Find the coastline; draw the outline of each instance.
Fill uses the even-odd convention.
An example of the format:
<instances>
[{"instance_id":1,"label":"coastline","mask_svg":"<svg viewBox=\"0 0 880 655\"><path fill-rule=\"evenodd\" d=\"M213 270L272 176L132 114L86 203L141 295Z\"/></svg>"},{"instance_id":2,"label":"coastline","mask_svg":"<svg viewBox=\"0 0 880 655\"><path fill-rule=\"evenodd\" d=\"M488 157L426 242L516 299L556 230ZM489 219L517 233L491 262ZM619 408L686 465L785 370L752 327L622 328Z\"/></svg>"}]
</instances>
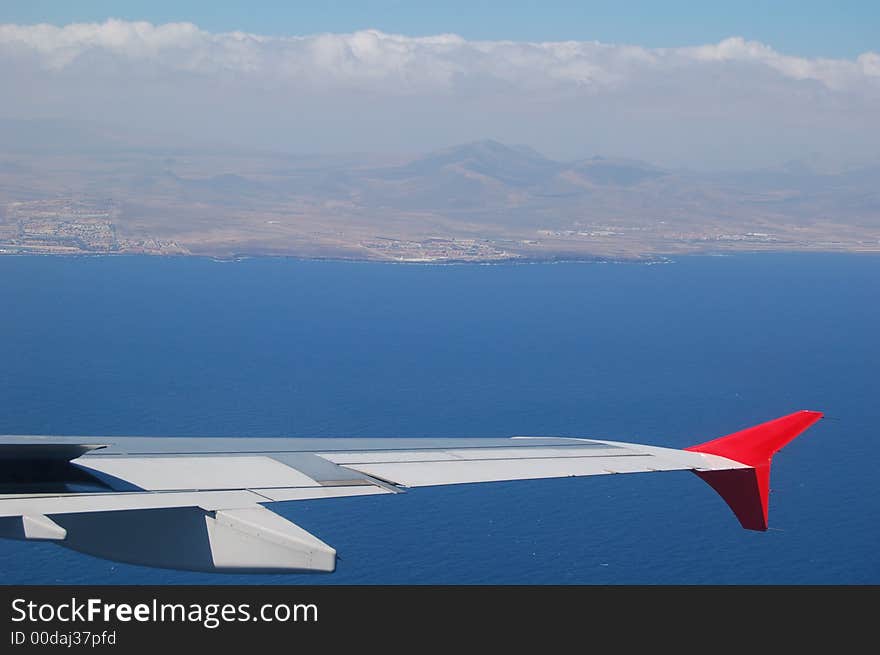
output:
<instances>
[{"instance_id":1,"label":"coastline","mask_svg":"<svg viewBox=\"0 0 880 655\"><path fill-rule=\"evenodd\" d=\"M653 253L635 257L612 257L600 255L545 257L513 257L501 259L472 259L458 258L423 260L408 260L323 256L312 256L297 254L267 253L263 254L248 253L223 256L204 253L107 252L71 252L59 253L37 252L0 252L0 260L7 258L26 258L30 257L68 259L115 258L184 259L207 260L216 263L234 263L252 260L284 260L310 262L399 265L416 267L542 265L565 264L620 264L649 266L656 265L675 264L680 258L699 257L727 257L743 255L797 255L801 254L828 255L846 255L863 256L880 255L880 249L876 250L762 249L712 250L657 254Z\"/></svg>"}]
</instances>

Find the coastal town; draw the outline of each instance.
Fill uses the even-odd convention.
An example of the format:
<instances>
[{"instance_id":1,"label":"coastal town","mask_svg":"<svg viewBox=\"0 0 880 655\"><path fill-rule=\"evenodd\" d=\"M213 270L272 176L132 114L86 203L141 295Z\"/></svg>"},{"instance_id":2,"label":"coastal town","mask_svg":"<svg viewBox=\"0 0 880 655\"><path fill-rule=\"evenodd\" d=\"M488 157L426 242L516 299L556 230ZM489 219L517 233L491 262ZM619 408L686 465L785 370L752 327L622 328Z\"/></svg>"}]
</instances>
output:
<instances>
[{"instance_id":1,"label":"coastal town","mask_svg":"<svg viewBox=\"0 0 880 655\"><path fill-rule=\"evenodd\" d=\"M4 220L0 224L0 254L24 254L67 255L128 253L133 254L187 254L186 250L174 242L150 238L142 239L119 238L115 222L119 214L119 206L111 200L86 200L66 198L37 201L20 201L6 204Z\"/></svg>"}]
</instances>

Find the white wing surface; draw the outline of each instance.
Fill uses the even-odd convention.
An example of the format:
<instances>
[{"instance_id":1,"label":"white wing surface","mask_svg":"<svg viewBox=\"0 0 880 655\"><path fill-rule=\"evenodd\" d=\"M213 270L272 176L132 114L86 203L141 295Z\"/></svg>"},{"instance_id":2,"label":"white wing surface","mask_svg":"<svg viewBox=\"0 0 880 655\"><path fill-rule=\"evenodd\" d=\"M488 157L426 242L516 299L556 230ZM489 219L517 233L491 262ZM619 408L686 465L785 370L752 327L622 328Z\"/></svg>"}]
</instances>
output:
<instances>
[{"instance_id":1,"label":"white wing surface","mask_svg":"<svg viewBox=\"0 0 880 655\"><path fill-rule=\"evenodd\" d=\"M399 493L410 487L677 470L691 470L704 479L727 501L745 528L766 530L769 467L771 455L822 416L817 412L802 411L686 450L598 440L546 437L413 439L409 438L233 438L0 436L0 493L0 537L51 540L65 547L114 560L171 568L212 571L334 571L336 555L334 548L263 506L273 502Z\"/></svg>"}]
</instances>

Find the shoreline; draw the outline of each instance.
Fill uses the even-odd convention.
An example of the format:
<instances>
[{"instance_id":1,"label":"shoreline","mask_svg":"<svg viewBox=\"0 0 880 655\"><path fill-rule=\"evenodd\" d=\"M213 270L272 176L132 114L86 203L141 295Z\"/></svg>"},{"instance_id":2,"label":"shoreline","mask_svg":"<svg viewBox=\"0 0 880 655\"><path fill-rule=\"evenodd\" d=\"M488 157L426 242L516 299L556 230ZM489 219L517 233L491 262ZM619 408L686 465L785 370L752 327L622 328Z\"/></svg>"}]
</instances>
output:
<instances>
[{"instance_id":1,"label":"shoreline","mask_svg":"<svg viewBox=\"0 0 880 655\"><path fill-rule=\"evenodd\" d=\"M736 250L732 251L712 251L654 255L636 258L617 258L598 256L591 257L535 258L510 258L502 260L454 259L447 260L421 261L362 259L334 257L312 257L299 255L269 254L252 254L223 257L205 254L170 254L97 252L93 253L40 253L36 252L16 253L0 253L0 260L7 258L54 258L63 259L138 258L164 260L172 259L177 260L189 259L204 260L223 264L257 260L286 260L304 262L325 262L330 263L395 265L420 267L552 265L557 264L586 264L637 265L648 266L674 264L680 259L695 257L728 257L748 255L832 255L879 256L880 251L850 250Z\"/></svg>"}]
</instances>

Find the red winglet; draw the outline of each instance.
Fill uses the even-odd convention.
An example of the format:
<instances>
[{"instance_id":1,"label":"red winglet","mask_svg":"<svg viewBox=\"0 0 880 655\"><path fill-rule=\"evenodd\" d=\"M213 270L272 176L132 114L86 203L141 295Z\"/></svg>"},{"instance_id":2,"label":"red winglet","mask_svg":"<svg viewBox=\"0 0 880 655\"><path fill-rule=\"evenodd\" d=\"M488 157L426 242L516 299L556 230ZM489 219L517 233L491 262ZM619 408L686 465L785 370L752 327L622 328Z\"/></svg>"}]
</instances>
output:
<instances>
[{"instance_id":1,"label":"red winglet","mask_svg":"<svg viewBox=\"0 0 880 655\"><path fill-rule=\"evenodd\" d=\"M709 484L725 501L735 514L744 528L754 530L765 531L768 525L768 511L770 467L772 455L824 416L821 412L804 410L686 449L685 450L717 455L745 464L751 468L694 472Z\"/></svg>"}]
</instances>

